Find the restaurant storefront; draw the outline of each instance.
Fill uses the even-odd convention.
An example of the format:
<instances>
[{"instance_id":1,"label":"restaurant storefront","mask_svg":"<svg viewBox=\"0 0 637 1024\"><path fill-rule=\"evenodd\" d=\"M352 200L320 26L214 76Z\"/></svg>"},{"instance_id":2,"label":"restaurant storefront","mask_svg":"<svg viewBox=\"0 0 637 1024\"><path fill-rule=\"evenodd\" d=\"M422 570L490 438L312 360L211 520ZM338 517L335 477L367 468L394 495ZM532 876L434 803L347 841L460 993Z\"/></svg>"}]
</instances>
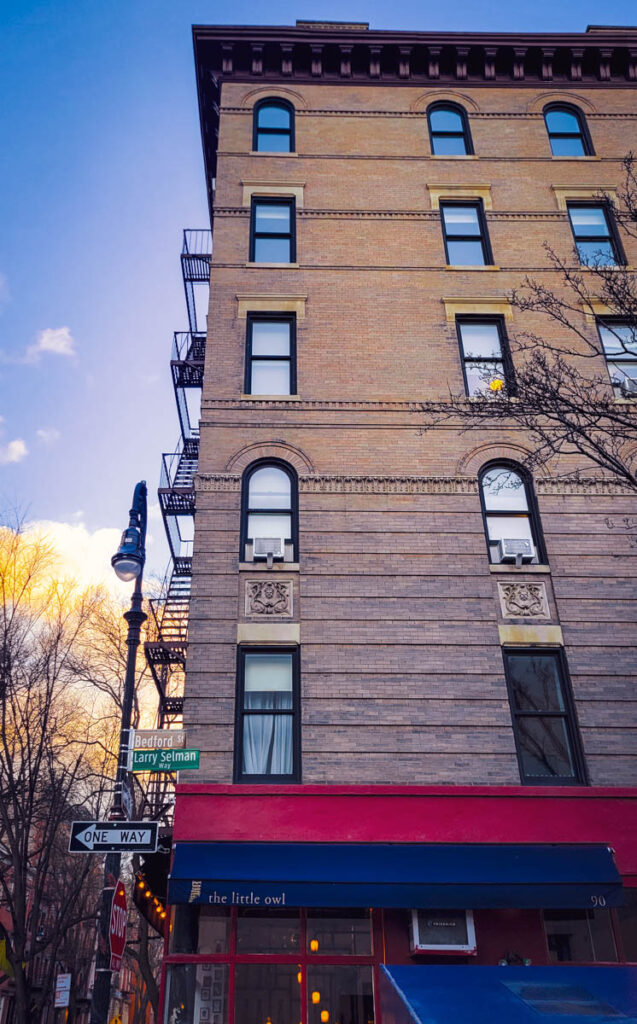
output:
<instances>
[{"instance_id":1,"label":"restaurant storefront","mask_svg":"<svg viewBox=\"0 0 637 1024\"><path fill-rule=\"evenodd\" d=\"M171 921L162 978L163 1024L385 1024L419 1019L397 1009L408 987L427 987L427 969L460 969L467 984L478 980L475 969L526 970L529 981L537 969L568 972L581 964L615 965L616 972L628 971L637 989L637 967L619 966L637 962L637 848L636 791L613 791L603 800L589 790L541 792L525 789L456 791L416 788L181 786L177 803L174 854L169 887ZM526 1004L511 988L510 1019L525 1020Z\"/></svg>"}]
</instances>

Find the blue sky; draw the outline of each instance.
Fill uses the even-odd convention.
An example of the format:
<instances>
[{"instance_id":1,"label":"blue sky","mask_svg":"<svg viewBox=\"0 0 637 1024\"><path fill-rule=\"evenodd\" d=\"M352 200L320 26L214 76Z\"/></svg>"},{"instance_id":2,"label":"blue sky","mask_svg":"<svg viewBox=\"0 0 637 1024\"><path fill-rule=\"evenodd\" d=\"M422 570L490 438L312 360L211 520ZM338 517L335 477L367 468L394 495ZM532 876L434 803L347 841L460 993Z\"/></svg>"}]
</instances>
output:
<instances>
[{"instance_id":1,"label":"blue sky","mask_svg":"<svg viewBox=\"0 0 637 1024\"><path fill-rule=\"evenodd\" d=\"M191 23L292 24L299 18L369 21L371 28L494 31L584 31L588 23L629 24L637 22L633 0L611 0L602 7L592 0L499 4L461 0L443 8L407 0L393 0L392 5L362 1L261 4L238 0L229 5L178 0L47 0L41 3L5 0L0 11L2 123L0 276L0 504L20 507L31 518L79 528L87 539L97 531L122 530L135 481L146 477L154 501L161 453L172 449L179 435L168 365L172 332L187 327L179 260L182 227L206 226L207 217L191 41ZM152 509L150 567L160 573L168 556L156 511Z\"/></svg>"}]
</instances>

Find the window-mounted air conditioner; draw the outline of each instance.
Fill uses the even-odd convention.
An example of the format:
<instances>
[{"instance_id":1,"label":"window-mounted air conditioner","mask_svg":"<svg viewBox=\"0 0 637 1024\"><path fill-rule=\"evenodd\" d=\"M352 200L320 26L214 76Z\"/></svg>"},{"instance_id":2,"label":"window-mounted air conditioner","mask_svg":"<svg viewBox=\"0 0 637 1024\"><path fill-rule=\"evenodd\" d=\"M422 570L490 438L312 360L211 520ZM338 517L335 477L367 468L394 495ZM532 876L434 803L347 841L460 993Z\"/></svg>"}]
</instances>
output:
<instances>
[{"instance_id":1,"label":"window-mounted air conditioner","mask_svg":"<svg viewBox=\"0 0 637 1024\"><path fill-rule=\"evenodd\" d=\"M431 953L440 952L445 953L472 954L476 953L476 944L473 914L471 910L427 909L415 909L411 911L410 946L412 953Z\"/></svg>"},{"instance_id":2,"label":"window-mounted air conditioner","mask_svg":"<svg viewBox=\"0 0 637 1024\"><path fill-rule=\"evenodd\" d=\"M254 560L267 559L268 557L279 558L284 558L284 540L279 537L258 537L254 539L253 556Z\"/></svg>"},{"instance_id":3,"label":"window-mounted air conditioner","mask_svg":"<svg viewBox=\"0 0 637 1024\"><path fill-rule=\"evenodd\" d=\"M534 545L531 540L527 539L513 538L502 538L498 544L499 561L504 562L527 562L532 561L536 554Z\"/></svg>"}]
</instances>

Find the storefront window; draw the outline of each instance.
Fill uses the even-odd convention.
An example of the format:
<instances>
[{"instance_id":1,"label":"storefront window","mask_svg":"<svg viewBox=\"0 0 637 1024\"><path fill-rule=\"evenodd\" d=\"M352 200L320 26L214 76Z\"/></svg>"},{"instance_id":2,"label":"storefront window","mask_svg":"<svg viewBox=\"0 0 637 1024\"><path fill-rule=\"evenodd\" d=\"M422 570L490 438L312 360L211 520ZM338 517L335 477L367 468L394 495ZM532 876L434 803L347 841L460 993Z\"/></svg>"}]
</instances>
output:
<instances>
[{"instance_id":1,"label":"storefront window","mask_svg":"<svg viewBox=\"0 0 637 1024\"><path fill-rule=\"evenodd\" d=\"M173 911L172 927L170 935L170 952L175 953L211 955L210 954L228 953L228 941L230 917L230 908L189 905L177 905Z\"/></svg>"},{"instance_id":2,"label":"storefront window","mask_svg":"<svg viewBox=\"0 0 637 1024\"><path fill-rule=\"evenodd\" d=\"M235 1001L234 1024L298 1024L301 1019L301 965L287 964L237 964L235 971Z\"/></svg>"},{"instance_id":3,"label":"storefront window","mask_svg":"<svg viewBox=\"0 0 637 1024\"><path fill-rule=\"evenodd\" d=\"M618 958L613 935L609 910L544 910L544 920L550 960L554 962L616 962Z\"/></svg>"},{"instance_id":4,"label":"storefront window","mask_svg":"<svg viewBox=\"0 0 637 1024\"><path fill-rule=\"evenodd\" d=\"M300 948L300 911L281 911L269 909L257 909L239 908L237 924L237 954L297 953ZM265 1017L261 1023L265 1022Z\"/></svg>"},{"instance_id":5,"label":"storefront window","mask_svg":"<svg viewBox=\"0 0 637 1024\"><path fill-rule=\"evenodd\" d=\"M322 955L370 955L372 951L371 940L371 911L362 909L358 911L329 909L331 910L307 910L307 952Z\"/></svg>"},{"instance_id":6,"label":"storefront window","mask_svg":"<svg viewBox=\"0 0 637 1024\"><path fill-rule=\"evenodd\" d=\"M228 990L228 966L221 964L179 964L169 966L167 971L164 1020L168 1024L226 1024L228 1020L227 994Z\"/></svg>"},{"instance_id":7,"label":"storefront window","mask_svg":"<svg viewBox=\"0 0 637 1024\"><path fill-rule=\"evenodd\" d=\"M624 889L626 904L617 909L618 922L621 935L624 956L627 961L637 962L637 889Z\"/></svg>"},{"instance_id":8,"label":"storefront window","mask_svg":"<svg viewBox=\"0 0 637 1024\"><path fill-rule=\"evenodd\" d=\"M373 1024L374 1014L372 968L368 966L351 966L312 964L307 968L307 984L308 1024Z\"/></svg>"}]
</instances>

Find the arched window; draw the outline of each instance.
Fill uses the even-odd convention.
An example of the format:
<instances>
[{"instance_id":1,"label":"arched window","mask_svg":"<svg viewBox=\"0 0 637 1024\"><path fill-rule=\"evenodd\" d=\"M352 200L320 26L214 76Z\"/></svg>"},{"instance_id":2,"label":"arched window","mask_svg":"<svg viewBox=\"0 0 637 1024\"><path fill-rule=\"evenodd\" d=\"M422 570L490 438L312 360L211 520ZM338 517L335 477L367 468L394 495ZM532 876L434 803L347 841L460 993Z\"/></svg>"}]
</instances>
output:
<instances>
[{"instance_id":1,"label":"arched window","mask_svg":"<svg viewBox=\"0 0 637 1024\"><path fill-rule=\"evenodd\" d=\"M428 108L428 120L432 155L468 155L473 153L473 149L467 116L465 110L456 104L446 103L437 103Z\"/></svg>"},{"instance_id":2,"label":"arched window","mask_svg":"<svg viewBox=\"0 0 637 1024\"><path fill-rule=\"evenodd\" d=\"M537 563L546 561L534 495L530 479L520 467L506 463L494 463L483 467L479 475L480 493L490 563L511 562L518 564L525 562Z\"/></svg>"},{"instance_id":3,"label":"arched window","mask_svg":"<svg viewBox=\"0 0 637 1024\"><path fill-rule=\"evenodd\" d=\"M243 479L242 505L241 557L247 561L272 558L294 561L296 556L298 531L297 522L297 511L298 507L296 475L292 468L283 463L269 462L259 462L247 469Z\"/></svg>"},{"instance_id":4,"label":"arched window","mask_svg":"<svg viewBox=\"0 0 637 1024\"><path fill-rule=\"evenodd\" d=\"M253 137L253 150L260 152L293 152L295 147L294 132L294 109L291 104L284 100L276 99L266 99L257 103L254 108Z\"/></svg>"},{"instance_id":5,"label":"arched window","mask_svg":"<svg viewBox=\"0 0 637 1024\"><path fill-rule=\"evenodd\" d=\"M552 104L544 108L544 116L548 135L553 155L575 157L593 155L593 148L584 117L578 109L570 105Z\"/></svg>"}]
</instances>

